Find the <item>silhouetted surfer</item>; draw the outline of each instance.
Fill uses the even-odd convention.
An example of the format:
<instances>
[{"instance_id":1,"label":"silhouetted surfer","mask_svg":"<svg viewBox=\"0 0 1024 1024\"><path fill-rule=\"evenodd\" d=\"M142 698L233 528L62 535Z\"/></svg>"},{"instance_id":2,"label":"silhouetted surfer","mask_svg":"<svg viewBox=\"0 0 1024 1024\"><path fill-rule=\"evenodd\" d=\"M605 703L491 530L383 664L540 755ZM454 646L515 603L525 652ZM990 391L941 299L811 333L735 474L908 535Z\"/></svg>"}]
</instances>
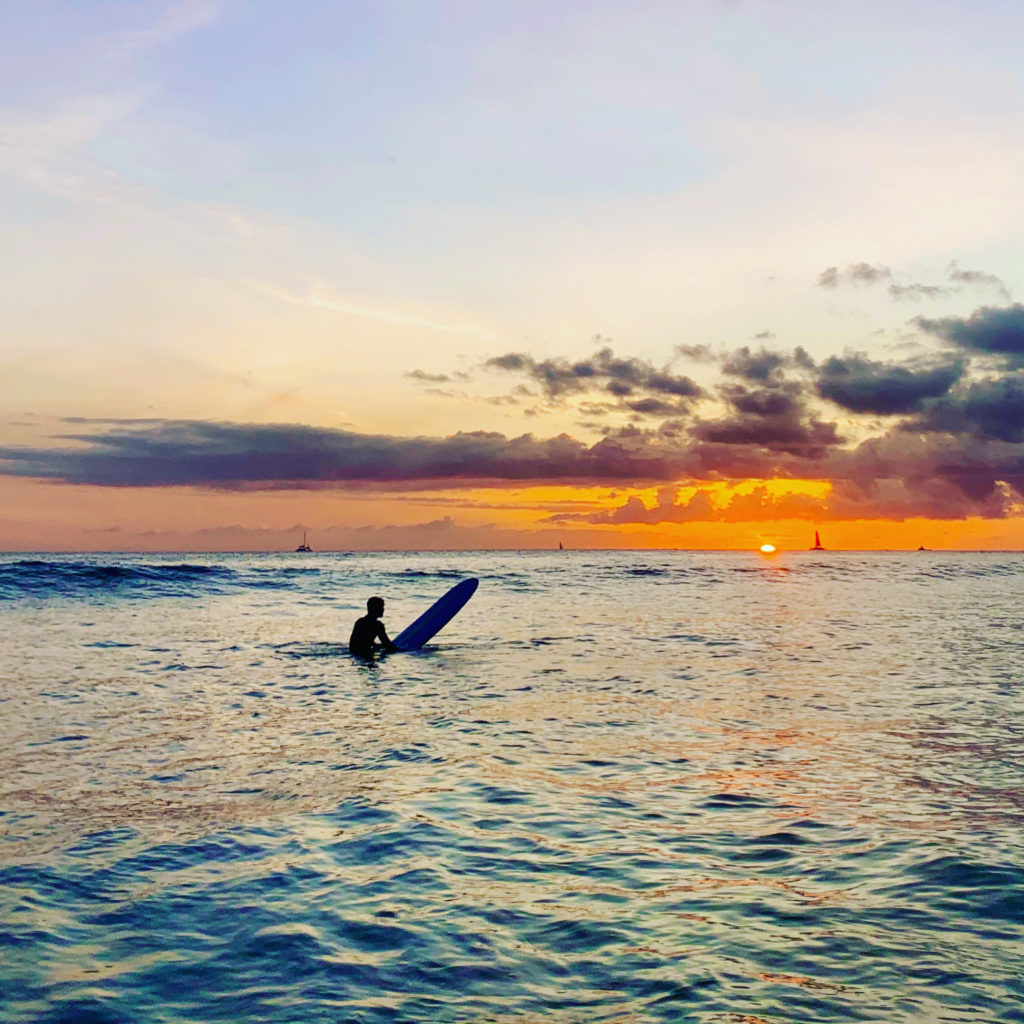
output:
<instances>
[{"instance_id":1,"label":"silhouetted surfer","mask_svg":"<svg viewBox=\"0 0 1024 1024\"><path fill-rule=\"evenodd\" d=\"M364 658L372 658L375 653L398 650L390 640L380 619L384 613L385 603L383 599L375 596L367 600L367 614L356 621L350 637L349 650L352 655Z\"/></svg>"}]
</instances>

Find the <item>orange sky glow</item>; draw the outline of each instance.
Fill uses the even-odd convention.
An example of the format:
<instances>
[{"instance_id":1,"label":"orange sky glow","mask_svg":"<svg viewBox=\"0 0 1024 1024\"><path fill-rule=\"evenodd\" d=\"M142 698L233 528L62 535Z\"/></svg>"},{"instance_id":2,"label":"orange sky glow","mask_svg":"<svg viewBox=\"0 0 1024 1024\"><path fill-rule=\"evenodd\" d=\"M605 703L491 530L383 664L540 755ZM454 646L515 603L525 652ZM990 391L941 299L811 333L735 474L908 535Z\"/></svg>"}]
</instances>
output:
<instances>
[{"instance_id":1,"label":"orange sky glow","mask_svg":"<svg viewBox=\"0 0 1024 1024\"><path fill-rule=\"evenodd\" d=\"M585 548L808 549L818 529L827 549L1024 549L1024 157L1015 6L972 7L970 36L958 20L835 4L787 13L771 4L525 5L404 5L315 4L297 21L289 5L149 0L101 5L102 17L71 16L72 5L6 4L3 29L15 62L0 120L0 550L293 550L306 529L315 550Z\"/></svg>"},{"instance_id":2,"label":"orange sky glow","mask_svg":"<svg viewBox=\"0 0 1024 1024\"><path fill-rule=\"evenodd\" d=\"M315 550L483 549L578 548L756 549L767 542L784 551L810 548L816 528L829 550L948 549L1021 550L1024 546L1024 518L943 520L914 518L896 521L885 519L774 518L645 523L550 522L553 516L610 513L632 497L653 508L659 488L540 486L509 489L477 488L418 491L222 491L187 488L103 488L0 477L0 529L11 551L204 550L289 551L307 528ZM831 486L825 481L746 481L734 487L715 481L701 486L713 492L724 510L732 499L762 487L775 496L804 495L826 500ZM697 490L692 486L678 489L683 499Z\"/></svg>"}]
</instances>

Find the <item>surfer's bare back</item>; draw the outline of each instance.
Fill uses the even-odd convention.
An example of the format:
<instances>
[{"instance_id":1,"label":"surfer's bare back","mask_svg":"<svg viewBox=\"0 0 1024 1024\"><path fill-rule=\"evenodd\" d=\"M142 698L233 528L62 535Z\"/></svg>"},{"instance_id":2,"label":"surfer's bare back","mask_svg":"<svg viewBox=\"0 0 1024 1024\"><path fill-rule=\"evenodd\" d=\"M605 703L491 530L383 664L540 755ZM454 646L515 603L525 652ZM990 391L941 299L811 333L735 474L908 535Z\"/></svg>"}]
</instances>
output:
<instances>
[{"instance_id":1,"label":"surfer's bare back","mask_svg":"<svg viewBox=\"0 0 1024 1024\"><path fill-rule=\"evenodd\" d=\"M398 650L389 638L383 624L380 620L384 613L385 602L382 598L375 596L367 600L367 614L359 618L354 625L349 642L349 650L352 655L364 658L372 658L375 653L387 652Z\"/></svg>"}]
</instances>

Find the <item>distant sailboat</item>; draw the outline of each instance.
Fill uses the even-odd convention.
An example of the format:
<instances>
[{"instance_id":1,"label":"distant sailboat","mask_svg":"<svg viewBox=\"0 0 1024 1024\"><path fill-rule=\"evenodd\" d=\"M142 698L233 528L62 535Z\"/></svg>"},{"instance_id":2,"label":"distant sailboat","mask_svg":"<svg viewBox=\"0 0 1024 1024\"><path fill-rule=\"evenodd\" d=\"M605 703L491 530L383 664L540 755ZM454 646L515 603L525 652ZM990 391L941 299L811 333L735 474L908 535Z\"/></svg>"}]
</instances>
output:
<instances>
[{"instance_id":1,"label":"distant sailboat","mask_svg":"<svg viewBox=\"0 0 1024 1024\"><path fill-rule=\"evenodd\" d=\"M818 531L815 531L814 542L814 546L809 550L820 551L828 550L822 546L819 535Z\"/></svg>"},{"instance_id":2,"label":"distant sailboat","mask_svg":"<svg viewBox=\"0 0 1024 1024\"><path fill-rule=\"evenodd\" d=\"M559 545L558 546L559 550L564 550L563 542L559 541Z\"/></svg>"},{"instance_id":3,"label":"distant sailboat","mask_svg":"<svg viewBox=\"0 0 1024 1024\"><path fill-rule=\"evenodd\" d=\"M302 544L298 546L295 550L297 552L311 552L312 548L308 545L307 540L307 533L308 532L304 531L303 540Z\"/></svg>"}]
</instances>

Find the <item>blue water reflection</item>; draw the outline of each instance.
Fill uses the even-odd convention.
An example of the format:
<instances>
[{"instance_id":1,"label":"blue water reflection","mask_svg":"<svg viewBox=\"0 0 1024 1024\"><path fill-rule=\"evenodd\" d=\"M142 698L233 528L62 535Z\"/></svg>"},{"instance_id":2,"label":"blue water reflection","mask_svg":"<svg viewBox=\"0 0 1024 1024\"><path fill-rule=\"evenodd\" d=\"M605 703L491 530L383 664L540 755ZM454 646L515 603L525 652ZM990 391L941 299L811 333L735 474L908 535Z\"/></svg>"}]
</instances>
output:
<instances>
[{"instance_id":1,"label":"blue water reflection","mask_svg":"<svg viewBox=\"0 0 1024 1024\"><path fill-rule=\"evenodd\" d=\"M562 1022L1023 1021L1024 783L1019 597L1024 557L980 554L798 554L573 552L552 554L9 557L0 564L0 708L6 728L0 763L0 1018L5 1022L357 1021ZM480 593L429 649L364 665L347 657L343 642L368 593L385 593L393 633L462 575L481 577Z\"/></svg>"}]
</instances>

